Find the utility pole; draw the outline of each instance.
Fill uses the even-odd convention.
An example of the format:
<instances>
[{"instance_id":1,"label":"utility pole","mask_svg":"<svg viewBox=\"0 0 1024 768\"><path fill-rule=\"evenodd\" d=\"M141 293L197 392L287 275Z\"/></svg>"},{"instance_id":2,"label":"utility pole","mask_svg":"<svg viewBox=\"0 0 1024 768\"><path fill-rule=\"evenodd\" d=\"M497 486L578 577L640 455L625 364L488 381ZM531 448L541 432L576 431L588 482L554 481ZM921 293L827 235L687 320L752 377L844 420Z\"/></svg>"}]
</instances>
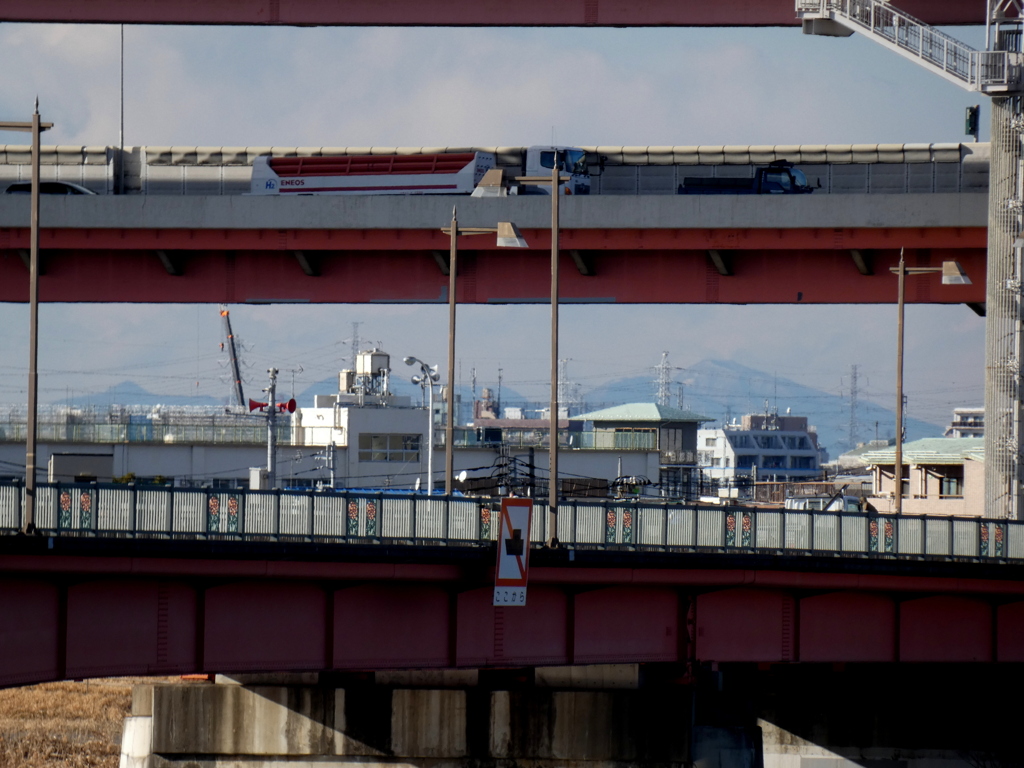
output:
<instances>
[{"instance_id":1,"label":"utility pole","mask_svg":"<svg viewBox=\"0 0 1024 768\"><path fill-rule=\"evenodd\" d=\"M276 413L277 409L276 400L276 381L278 369L271 367L268 371L270 382L269 386L264 390L268 395L268 412L267 421L268 427L267 450L267 484L269 489L273 489L276 484Z\"/></svg>"}]
</instances>

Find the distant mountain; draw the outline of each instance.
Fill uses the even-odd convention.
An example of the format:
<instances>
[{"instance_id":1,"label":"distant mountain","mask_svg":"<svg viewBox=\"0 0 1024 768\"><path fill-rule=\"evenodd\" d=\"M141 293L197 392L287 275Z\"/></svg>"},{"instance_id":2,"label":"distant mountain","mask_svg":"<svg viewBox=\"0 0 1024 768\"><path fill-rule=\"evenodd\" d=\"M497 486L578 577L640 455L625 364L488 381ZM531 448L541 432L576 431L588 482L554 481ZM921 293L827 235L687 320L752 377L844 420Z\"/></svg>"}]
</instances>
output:
<instances>
[{"instance_id":1,"label":"distant mountain","mask_svg":"<svg viewBox=\"0 0 1024 768\"><path fill-rule=\"evenodd\" d=\"M68 404L79 407L93 407L104 408L114 405L129 405L152 406L160 405L175 406L214 406L225 405L228 401L227 397L217 398L206 395L189 396L156 394L148 391L133 381L124 381L98 393L76 393L68 397L57 398L51 401L51 405L63 405Z\"/></svg>"},{"instance_id":2,"label":"distant mountain","mask_svg":"<svg viewBox=\"0 0 1024 768\"><path fill-rule=\"evenodd\" d=\"M808 417L809 424L817 427L819 442L828 449L832 458L853 447L849 443L849 399L730 361L704 360L686 369L681 375L684 391L684 407L713 419L720 425L726 420L739 419L746 413L763 413L766 408ZM609 382L585 393L585 408L592 410L629 402L652 402L656 394L652 377L627 378ZM894 410L863 400L858 403L859 442L874 438L876 421L880 438L892 437L896 431ZM940 435L946 426L908 417L906 427L908 440ZM676 405L676 390L673 386L671 405Z\"/></svg>"}]
</instances>

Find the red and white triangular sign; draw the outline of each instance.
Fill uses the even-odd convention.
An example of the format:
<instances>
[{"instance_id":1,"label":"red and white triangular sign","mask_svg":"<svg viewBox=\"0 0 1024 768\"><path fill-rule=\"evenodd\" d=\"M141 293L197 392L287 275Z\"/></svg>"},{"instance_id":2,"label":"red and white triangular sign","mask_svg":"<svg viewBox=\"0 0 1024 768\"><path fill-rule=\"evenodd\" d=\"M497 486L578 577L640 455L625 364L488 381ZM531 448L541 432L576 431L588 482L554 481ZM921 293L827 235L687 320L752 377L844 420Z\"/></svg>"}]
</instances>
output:
<instances>
[{"instance_id":1,"label":"red and white triangular sign","mask_svg":"<svg viewBox=\"0 0 1024 768\"><path fill-rule=\"evenodd\" d=\"M528 498L504 498L502 502L499 528L494 599L493 606L525 606L527 584L530 535L533 501Z\"/></svg>"}]
</instances>

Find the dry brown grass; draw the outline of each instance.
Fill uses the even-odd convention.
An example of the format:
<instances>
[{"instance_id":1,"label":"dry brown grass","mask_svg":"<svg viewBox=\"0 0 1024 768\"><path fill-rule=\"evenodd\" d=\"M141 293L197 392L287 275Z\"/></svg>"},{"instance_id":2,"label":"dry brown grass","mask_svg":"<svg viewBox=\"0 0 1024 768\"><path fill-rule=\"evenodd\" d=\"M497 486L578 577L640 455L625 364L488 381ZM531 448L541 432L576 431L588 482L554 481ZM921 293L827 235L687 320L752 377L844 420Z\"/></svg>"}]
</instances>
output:
<instances>
[{"instance_id":1,"label":"dry brown grass","mask_svg":"<svg viewBox=\"0 0 1024 768\"><path fill-rule=\"evenodd\" d=\"M0 690L0 768L114 768L118 767L123 720L130 713L132 685L145 681L139 678L112 678L73 682L60 682Z\"/></svg>"}]
</instances>

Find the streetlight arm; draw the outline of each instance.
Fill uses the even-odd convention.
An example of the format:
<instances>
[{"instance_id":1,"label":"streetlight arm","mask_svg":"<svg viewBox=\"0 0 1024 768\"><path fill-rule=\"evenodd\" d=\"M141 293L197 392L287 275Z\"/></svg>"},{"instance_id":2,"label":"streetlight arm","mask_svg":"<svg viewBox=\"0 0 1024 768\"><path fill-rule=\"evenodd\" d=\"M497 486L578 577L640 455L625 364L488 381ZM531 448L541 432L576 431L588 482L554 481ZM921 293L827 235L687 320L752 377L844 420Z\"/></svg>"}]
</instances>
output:
<instances>
[{"instance_id":1,"label":"streetlight arm","mask_svg":"<svg viewBox=\"0 0 1024 768\"><path fill-rule=\"evenodd\" d=\"M32 132L33 128L33 122L0 121L0 130L5 131ZM49 122L41 122L38 129L42 131L48 130L53 128L54 124Z\"/></svg>"}]
</instances>

